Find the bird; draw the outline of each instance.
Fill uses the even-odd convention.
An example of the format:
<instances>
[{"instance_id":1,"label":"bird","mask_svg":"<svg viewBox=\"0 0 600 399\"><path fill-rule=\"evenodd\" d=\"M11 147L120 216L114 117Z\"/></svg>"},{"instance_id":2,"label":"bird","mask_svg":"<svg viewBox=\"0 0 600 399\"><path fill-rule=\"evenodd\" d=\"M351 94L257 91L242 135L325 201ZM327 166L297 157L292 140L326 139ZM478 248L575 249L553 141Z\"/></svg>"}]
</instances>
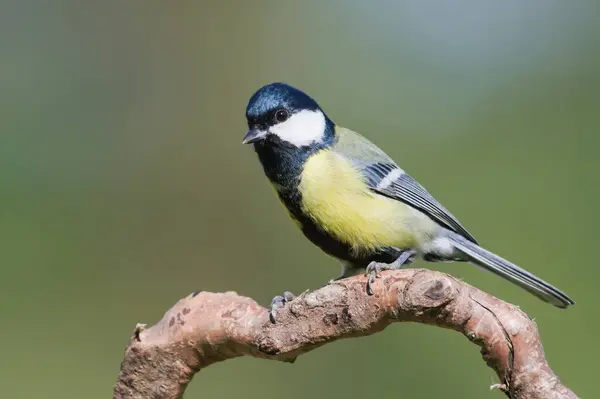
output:
<instances>
[{"instance_id":1,"label":"bird","mask_svg":"<svg viewBox=\"0 0 600 399\"><path fill-rule=\"evenodd\" d=\"M566 308L576 303L567 294L524 269L482 247L471 233L417 181L401 168L385 152L359 133L336 124L312 97L287 83L276 82L263 85L251 95L246 108L247 131L241 143L252 145L266 176L289 215L307 239L341 264L341 274L329 283L364 272L367 277L366 293L373 296L373 286L382 271L402 268L410 265L418 259L428 262L468 262L487 270L519 286L538 298L559 308ZM287 292L272 299L270 315L274 323L278 310L294 299L294 294Z\"/></svg>"}]
</instances>

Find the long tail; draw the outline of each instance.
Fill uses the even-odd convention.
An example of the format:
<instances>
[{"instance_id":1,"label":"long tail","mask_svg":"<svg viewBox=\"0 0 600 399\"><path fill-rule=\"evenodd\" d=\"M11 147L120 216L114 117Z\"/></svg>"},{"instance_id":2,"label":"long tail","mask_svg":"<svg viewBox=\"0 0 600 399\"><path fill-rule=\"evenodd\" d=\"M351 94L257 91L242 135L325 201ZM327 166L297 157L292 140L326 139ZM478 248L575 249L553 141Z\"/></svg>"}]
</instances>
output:
<instances>
[{"instance_id":1,"label":"long tail","mask_svg":"<svg viewBox=\"0 0 600 399\"><path fill-rule=\"evenodd\" d=\"M525 270L475 244L461 236L457 234L450 232L448 238L456 248L474 263L508 280L531 293L542 300L560 308L566 308L575 303L568 295L546 282Z\"/></svg>"}]
</instances>

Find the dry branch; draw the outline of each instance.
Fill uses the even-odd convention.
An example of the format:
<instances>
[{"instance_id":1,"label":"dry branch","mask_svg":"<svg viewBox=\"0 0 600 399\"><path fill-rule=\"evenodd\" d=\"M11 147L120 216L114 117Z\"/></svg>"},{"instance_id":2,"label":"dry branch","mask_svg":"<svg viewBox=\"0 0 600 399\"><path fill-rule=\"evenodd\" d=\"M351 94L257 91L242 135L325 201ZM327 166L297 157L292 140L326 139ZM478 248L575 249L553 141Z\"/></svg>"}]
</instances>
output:
<instances>
[{"instance_id":1,"label":"dry branch","mask_svg":"<svg viewBox=\"0 0 600 399\"><path fill-rule=\"evenodd\" d=\"M157 324L149 328L138 326L129 342L114 391L114 399L181 398L186 387L195 373L217 362L241 356L250 356L290 362L300 355L335 340L368 335L378 332L394 322L410 321L439 326L461 332L472 342L480 346L484 360L497 374L501 382L496 386L512 399L541 399L578 398L575 394L563 385L548 365L535 323L521 310L446 274L420 269L384 272L374 285L374 296L365 295L365 276L357 276L339 281L315 291L302 294L277 313L277 324L269 322L268 311L251 299L232 292L220 293L203 292L183 298L171 308Z\"/></svg>"}]
</instances>

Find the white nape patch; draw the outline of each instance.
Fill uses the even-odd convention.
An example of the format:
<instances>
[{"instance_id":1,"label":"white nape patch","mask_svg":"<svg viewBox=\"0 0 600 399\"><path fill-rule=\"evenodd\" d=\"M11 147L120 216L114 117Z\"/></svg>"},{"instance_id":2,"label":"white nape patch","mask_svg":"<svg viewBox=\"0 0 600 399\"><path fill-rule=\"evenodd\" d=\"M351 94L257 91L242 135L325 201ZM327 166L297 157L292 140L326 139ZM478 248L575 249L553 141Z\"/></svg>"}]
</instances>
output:
<instances>
[{"instance_id":1,"label":"white nape patch","mask_svg":"<svg viewBox=\"0 0 600 399\"><path fill-rule=\"evenodd\" d=\"M389 172L379 183L376 188L382 190L386 189L395 181L406 172L399 168L396 168Z\"/></svg>"},{"instance_id":2,"label":"white nape patch","mask_svg":"<svg viewBox=\"0 0 600 399\"><path fill-rule=\"evenodd\" d=\"M305 146L322 139L325 133L326 123L324 114L319 110L314 111L310 110L302 110L302 111L292 114L290 118L284 122L278 123L270 128L270 133L277 135L281 139L290 143L298 147Z\"/></svg>"}]
</instances>

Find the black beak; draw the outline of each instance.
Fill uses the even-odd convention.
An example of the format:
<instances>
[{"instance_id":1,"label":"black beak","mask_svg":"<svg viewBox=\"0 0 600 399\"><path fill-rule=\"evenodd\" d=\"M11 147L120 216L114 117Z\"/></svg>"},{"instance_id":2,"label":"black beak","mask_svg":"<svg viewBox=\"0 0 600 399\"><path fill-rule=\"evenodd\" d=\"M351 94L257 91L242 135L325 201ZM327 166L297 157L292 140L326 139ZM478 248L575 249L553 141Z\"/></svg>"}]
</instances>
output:
<instances>
[{"instance_id":1,"label":"black beak","mask_svg":"<svg viewBox=\"0 0 600 399\"><path fill-rule=\"evenodd\" d=\"M243 144L248 144L257 142L264 139L266 137L267 133L268 132L264 131L255 128L251 128L245 135L242 141Z\"/></svg>"}]
</instances>

